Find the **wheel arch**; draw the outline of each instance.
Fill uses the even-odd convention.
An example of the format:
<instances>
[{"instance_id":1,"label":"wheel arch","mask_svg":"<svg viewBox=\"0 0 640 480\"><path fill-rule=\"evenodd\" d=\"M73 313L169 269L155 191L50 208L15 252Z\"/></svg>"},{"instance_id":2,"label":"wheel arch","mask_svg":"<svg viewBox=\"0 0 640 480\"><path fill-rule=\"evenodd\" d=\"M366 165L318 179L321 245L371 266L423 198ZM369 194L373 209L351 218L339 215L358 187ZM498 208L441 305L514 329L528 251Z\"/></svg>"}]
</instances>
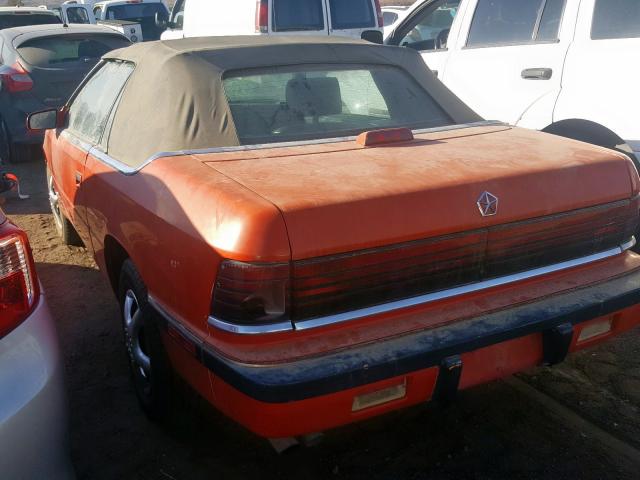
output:
<instances>
[{"instance_id":1,"label":"wheel arch","mask_svg":"<svg viewBox=\"0 0 640 480\"><path fill-rule=\"evenodd\" d=\"M618 135L614 131L599 123L589 120L575 118L561 120L553 123L542 130L543 132L561 136L615 150L625 154L630 157L636 166L640 171L640 159L637 159L629 145Z\"/></svg>"},{"instance_id":2,"label":"wheel arch","mask_svg":"<svg viewBox=\"0 0 640 480\"><path fill-rule=\"evenodd\" d=\"M126 250L116 238L110 235L106 235L104 242L104 260L107 274L111 286L114 293L117 295L121 269L124 263L130 256Z\"/></svg>"}]
</instances>

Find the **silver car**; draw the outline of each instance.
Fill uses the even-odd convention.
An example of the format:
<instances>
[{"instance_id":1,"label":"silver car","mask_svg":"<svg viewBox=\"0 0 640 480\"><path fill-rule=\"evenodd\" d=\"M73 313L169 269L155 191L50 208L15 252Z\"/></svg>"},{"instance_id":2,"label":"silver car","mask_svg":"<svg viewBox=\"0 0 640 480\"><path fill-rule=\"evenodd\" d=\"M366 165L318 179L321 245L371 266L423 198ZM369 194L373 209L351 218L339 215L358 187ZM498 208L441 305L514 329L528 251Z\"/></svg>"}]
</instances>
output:
<instances>
[{"instance_id":1,"label":"silver car","mask_svg":"<svg viewBox=\"0 0 640 480\"><path fill-rule=\"evenodd\" d=\"M35 272L33 260L26 234L6 219L4 213L0 209L0 476L3 480L26 479L71 479L75 476L69 459L67 406L63 380L63 367L55 326Z\"/></svg>"}]
</instances>

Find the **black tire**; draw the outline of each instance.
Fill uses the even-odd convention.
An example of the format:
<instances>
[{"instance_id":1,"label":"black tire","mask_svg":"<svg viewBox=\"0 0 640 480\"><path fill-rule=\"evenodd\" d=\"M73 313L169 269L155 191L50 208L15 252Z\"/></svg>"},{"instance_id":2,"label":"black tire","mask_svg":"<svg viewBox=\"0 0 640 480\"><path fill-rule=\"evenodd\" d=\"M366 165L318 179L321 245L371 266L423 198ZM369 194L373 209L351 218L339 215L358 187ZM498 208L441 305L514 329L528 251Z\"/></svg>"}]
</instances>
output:
<instances>
[{"instance_id":1,"label":"black tire","mask_svg":"<svg viewBox=\"0 0 640 480\"><path fill-rule=\"evenodd\" d=\"M15 164L22 163L32 162L35 158L34 152L35 150L33 145L25 144L15 144L15 143L11 145L11 163Z\"/></svg>"},{"instance_id":2,"label":"black tire","mask_svg":"<svg viewBox=\"0 0 640 480\"><path fill-rule=\"evenodd\" d=\"M12 151L11 140L10 135L6 126L5 122L0 117L0 164L6 165L12 162Z\"/></svg>"},{"instance_id":3,"label":"black tire","mask_svg":"<svg viewBox=\"0 0 640 480\"><path fill-rule=\"evenodd\" d=\"M143 410L149 419L155 422L165 423L171 418L172 410L172 401L174 390L174 375L167 355L163 346L160 332L153 308L149 305L147 289L132 261L127 258L122 267L119 280L118 291L125 348L131 369L131 375L136 395ZM138 357L140 353L148 359L148 365Z\"/></svg>"},{"instance_id":4,"label":"black tire","mask_svg":"<svg viewBox=\"0 0 640 480\"><path fill-rule=\"evenodd\" d=\"M629 157L635 165L640 172L640 159L636 158L632 150L627 143L612 131L601 125L591 121L574 119L560 121L546 127L543 132L552 134L596 145L614 150Z\"/></svg>"},{"instance_id":5,"label":"black tire","mask_svg":"<svg viewBox=\"0 0 640 480\"><path fill-rule=\"evenodd\" d=\"M61 208L60 208L58 195L50 170L47 168L46 174L49 202L56 230L63 243L68 246L76 246L83 247L83 243L74 227L64 214Z\"/></svg>"}]
</instances>

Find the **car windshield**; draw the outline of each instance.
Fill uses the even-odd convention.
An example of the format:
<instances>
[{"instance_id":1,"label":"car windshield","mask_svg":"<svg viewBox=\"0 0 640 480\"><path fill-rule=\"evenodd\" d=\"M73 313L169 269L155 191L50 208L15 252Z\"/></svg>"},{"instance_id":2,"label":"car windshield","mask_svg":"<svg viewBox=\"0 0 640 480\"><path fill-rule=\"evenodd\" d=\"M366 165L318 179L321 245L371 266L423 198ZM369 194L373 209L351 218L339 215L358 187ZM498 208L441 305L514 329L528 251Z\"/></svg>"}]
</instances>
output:
<instances>
[{"instance_id":1,"label":"car windshield","mask_svg":"<svg viewBox=\"0 0 640 480\"><path fill-rule=\"evenodd\" d=\"M42 14L38 13L0 13L0 30L10 28L34 25L59 24L63 22L55 14L45 13Z\"/></svg>"},{"instance_id":2,"label":"car windshield","mask_svg":"<svg viewBox=\"0 0 640 480\"><path fill-rule=\"evenodd\" d=\"M395 127L428 128L453 124L452 120L427 92L408 74L399 68L390 66L307 66L241 71L226 75L224 85L237 133L242 144L250 144L305 140L354 135L370 130Z\"/></svg>"},{"instance_id":3,"label":"car windshield","mask_svg":"<svg viewBox=\"0 0 640 480\"><path fill-rule=\"evenodd\" d=\"M66 64L81 62L98 59L111 50L125 47L131 44L125 38L117 35L101 34L103 35L75 35L67 37L43 37L26 41L16 48L23 60L34 67L54 67Z\"/></svg>"},{"instance_id":4,"label":"car windshield","mask_svg":"<svg viewBox=\"0 0 640 480\"><path fill-rule=\"evenodd\" d=\"M148 4L132 4L106 7L106 20L115 20L136 21L147 18L154 18L157 13L164 14L168 14L166 9L162 3L152 3Z\"/></svg>"}]
</instances>

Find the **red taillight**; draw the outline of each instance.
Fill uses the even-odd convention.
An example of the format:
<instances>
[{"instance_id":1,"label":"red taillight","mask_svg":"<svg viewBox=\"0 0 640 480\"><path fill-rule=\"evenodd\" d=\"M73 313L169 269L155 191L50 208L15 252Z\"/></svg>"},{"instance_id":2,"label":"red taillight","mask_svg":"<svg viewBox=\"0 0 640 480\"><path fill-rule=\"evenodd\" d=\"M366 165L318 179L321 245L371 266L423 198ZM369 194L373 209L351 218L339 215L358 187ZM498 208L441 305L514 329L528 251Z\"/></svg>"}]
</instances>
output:
<instances>
[{"instance_id":1,"label":"red taillight","mask_svg":"<svg viewBox=\"0 0 640 480\"><path fill-rule=\"evenodd\" d=\"M4 337L26 319L36 301L39 292L29 245L25 234L7 222L2 228L0 235L0 338Z\"/></svg>"},{"instance_id":2,"label":"red taillight","mask_svg":"<svg viewBox=\"0 0 640 480\"><path fill-rule=\"evenodd\" d=\"M286 263L270 264L253 264L227 260L221 264L215 286L211 311L212 316L219 320L239 325L258 325L276 323L287 319L289 306L290 265Z\"/></svg>"},{"instance_id":3,"label":"red taillight","mask_svg":"<svg viewBox=\"0 0 640 480\"><path fill-rule=\"evenodd\" d=\"M268 33L268 0L257 0L256 7L255 25L255 29L256 33Z\"/></svg>"},{"instance_id":4,"label":"red taillight","mask_svg":"<svg viewBox=\"0 0 640 480\"><path fill-rule=\"evenodd\" d=\"M378 27L383 28L384 26L383 14L381 8L380 1L378 0L374 0L375 4L378 22Z\"/></svg>"},{"instance_id":5,"label":"red taillight","mask_svg":"<svg viewBox=\"0 0 640 480\"><path fill-rule=\"evenodd\" d=\"M33 81L28 73L21 64L17 62L11 66L0 66L0 76L1 88L11 93L23 92L31 90L33 87Z\"/></svg>"}]
</instances>

